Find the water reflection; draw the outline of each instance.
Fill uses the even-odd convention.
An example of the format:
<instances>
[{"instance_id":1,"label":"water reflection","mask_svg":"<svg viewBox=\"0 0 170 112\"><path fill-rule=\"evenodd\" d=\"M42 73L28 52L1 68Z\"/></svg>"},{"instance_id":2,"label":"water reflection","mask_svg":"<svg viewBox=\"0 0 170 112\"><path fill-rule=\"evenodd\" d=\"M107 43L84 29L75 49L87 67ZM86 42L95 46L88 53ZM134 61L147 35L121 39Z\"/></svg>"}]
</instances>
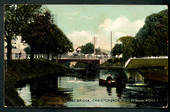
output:
<instances>
[{"instance_id":1,"label":"water reflection","mask_svg":"<svg viewBox=\"0 0 170 112\"><path fill-rule=\"evenodd\" d=\"M121 87L116 87L116 89L117 97L121 98L121 96L123 93L123 88Z\"/></svg>"},{"instance_id":2,"label":"water reflection","mask_svg":"<svg viewBox=\"0 0 170 112\"><path fill-rule=\"evenodd\" d=\"M71 100L72 99L72 95L71 92L66 90L62 88L57 89L59 90L53 91L40 91L44 93L39 96L35 96L38 95L34 93L34 94L31 95L35 97L33 97L31 98L35 100L32 102L32 106L50 106L63 107L66 102Z\"/></svg>"},{"instance_id":3,"label":"water reflection","mask_svg":"<svg viewBox=\"0 0 170 112\"><path fill-rule=\"evenodd\" d=\"M116 88L116 92L114 93L112 93L112 88L114 87L110 86L106 86L106 90L109 96L111 96L111 95L116 93L118 98L121 98L121 96L123 93L124 87L123 87L120 85L117 86L113 88Z\"/></svg>"},{"instance_id":4,"label":"water reflection","mask_svg":"<svg viewBox=\"0 0 170 112\"><path fill-rule=\"evenodd\" d=\"M118 71L114 70L100 70L93 74L91 73L88 74L79 72L73 76L70 73L70 76L62 76L58 74L54 75L50 77L43 77L40 79L34 79L30 81L27 81L27 86L24 87L20 89L18 89L18 92L25 102L30 105L35 106L45 106L68 107L148 107L146 106L155 107L161 107L167 105L167 95L168 97L167 91L168 89L166 85L158 85L160 86L153 85L149 85L145 84L141 77L136 75L138 78L135 77L131 74L132 79L135 79L135 83L128 83L128 80L125 87L123 86L110 87L108 86L99 86L99 79L106 79L106 78L110 72L113 76L113 78L115 78L120 74ZM125 79L130 77L128 74L127 76L123 76L124 78ZM25 82L20 85L24 85L26 81L23 81ZM28 88L26 90L22 89L24 88ZM120 100L117 99L122 99Z\"/></svg>"},{"instance_id":5,"label":"water reflection","mask_svg":"<svg viewBox=\"0 0 170 112\"><path fill-rule=\"evenodd\" d=\"M25 84L27 85L23 85L26 87L18 88L17 89L17 90L19 94L20 97L23 98L24 102L26 106L30 106L32 103L31 94L30 89L30 85L29 84Z\"/></svg>"},{"instance_id":6,"label":"water reflection","mask_svg":"<svg viewBox=\"0 0 170 112\"><path fill-rule=\"evenodd\" d=\"M106 87L108 89L106 89L108 93L108 94L110 97L112 93L111 88L113 87L108 87L110 86Z\"/></svg>"}]
</instances>

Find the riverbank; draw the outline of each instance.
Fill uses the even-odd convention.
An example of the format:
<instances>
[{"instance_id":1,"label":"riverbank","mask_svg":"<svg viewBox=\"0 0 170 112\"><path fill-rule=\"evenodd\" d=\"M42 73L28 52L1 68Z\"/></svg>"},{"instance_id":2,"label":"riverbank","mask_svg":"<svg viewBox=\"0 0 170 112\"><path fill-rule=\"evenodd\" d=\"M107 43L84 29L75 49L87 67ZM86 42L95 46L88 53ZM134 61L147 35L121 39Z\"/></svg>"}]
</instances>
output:
<instances>
[{"instance_id":1,"label":"riverbank","mask_svg":"<svg viewBox=\"0 0 170 112\"><path fill-rule=\"evenodd\" d=\"M46 75L61 74L66 74L68 72L68 68L67 68L64 66L55 62L45 61L47 60L37 59L39 60L34 60L34 64L33 62L32 66L30 60L13 60L11 65L8 65L7 70L5 73L5 105L8 106L24 106L24 102L22 100L18 95L18 93L16 91L15 86L17 81L25 80L35 78L41 77Z\"/></svg>"},{"instance_id":2,"label":"riverbank","mask_svg":"<svg viewBox=\"0 0 170 112\"><path fill-rule=\"evenodd\" d=\"M107 67L114 66L118 66L123 67L125 62L124 62L122 58L113 58L109 59L105 62L102 64L100 65L103 66L109 66Z\"/></svg>"}]
</instances>

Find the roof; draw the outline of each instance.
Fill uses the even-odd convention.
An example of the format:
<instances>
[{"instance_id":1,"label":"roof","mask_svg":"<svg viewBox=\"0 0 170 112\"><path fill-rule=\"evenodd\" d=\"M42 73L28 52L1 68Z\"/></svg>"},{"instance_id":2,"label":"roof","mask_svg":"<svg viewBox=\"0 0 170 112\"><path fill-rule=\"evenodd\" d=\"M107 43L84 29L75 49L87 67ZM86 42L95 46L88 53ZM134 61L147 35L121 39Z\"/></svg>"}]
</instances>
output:
<instances>
[{"instance_id":1,"label":"roof","mask_svg":"<svg viewBox=\"0 0 170 112\"><path fill-rule=\"evenodd\" d=\"M137 69L142 68L157 67L168 67L168 56L163 56L159 57L150 57L136 58L131 58L126 62L124 67L128 69Z\"/></svg>"}]
</instances>

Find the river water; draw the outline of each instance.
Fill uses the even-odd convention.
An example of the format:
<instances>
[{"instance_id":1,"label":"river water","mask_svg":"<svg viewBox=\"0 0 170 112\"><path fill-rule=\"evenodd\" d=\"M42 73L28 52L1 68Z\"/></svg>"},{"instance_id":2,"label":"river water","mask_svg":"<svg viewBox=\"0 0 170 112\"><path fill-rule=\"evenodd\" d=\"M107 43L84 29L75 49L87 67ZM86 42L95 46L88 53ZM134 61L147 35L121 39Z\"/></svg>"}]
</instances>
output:
<instances>
[{"instance_id":1,"label":"river water","mask_svg":"<svg viewBox=\"0 0 170 112\"><path fill-rule=\"evenodd\" d=\"M53 89L48 89L47 90L46 85L43 81L44 85L40 84L42 80L35 80L30 82L29 80L24 86L20 87L17 87L17 92L18 90L19 95L24 101L26 106L42 106L69 107L123 107L127 108L142 107L161 107L166 106L167 102L167 86L163 84L163 85L148 85L144 83L143 79L140 75L136 75L135 79L135 83L131 84L127 83L125 88L121 90L118 88L113 87L111 88L99 85L99 78L101 79L105 79L108 75L108 73L110 73L115 77L118 72L114 70L100 70L94 74L80 74L73 76L74 75L66 76L57 75L51 79L56 79L55 83L51 84ZM125 74L128 79L129 75L130 74Z\"/></svg>"}]
</instances>

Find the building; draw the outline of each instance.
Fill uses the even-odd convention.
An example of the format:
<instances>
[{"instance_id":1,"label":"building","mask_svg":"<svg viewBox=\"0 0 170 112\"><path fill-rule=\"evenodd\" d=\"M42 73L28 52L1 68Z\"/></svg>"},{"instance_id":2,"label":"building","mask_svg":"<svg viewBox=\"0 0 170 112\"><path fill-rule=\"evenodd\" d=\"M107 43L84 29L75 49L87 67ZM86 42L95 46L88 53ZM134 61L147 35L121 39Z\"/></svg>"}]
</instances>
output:
<instances>
[{"instance_id":1,"label":"building","mask_svg":"<svg viewBox=\"0 0 170 112\"><path fill-rule=\"evenodd\" d=\"M13 48L12 49L12 59L25 59L29 57L25 52L23 49ZM7 48L5 48L4 51L4 59L7 59Z\"/></svg>"}]
</instances>

